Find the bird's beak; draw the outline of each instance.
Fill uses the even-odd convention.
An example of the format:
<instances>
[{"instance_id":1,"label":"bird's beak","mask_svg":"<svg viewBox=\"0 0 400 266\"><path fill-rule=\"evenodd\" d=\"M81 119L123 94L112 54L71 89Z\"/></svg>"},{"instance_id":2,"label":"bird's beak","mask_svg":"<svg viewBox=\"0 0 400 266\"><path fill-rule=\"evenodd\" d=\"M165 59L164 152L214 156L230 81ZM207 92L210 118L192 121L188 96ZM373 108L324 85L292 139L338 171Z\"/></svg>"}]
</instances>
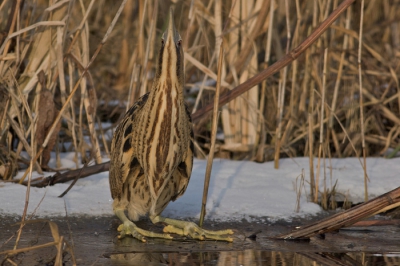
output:
<instances>
[{"instance_id":1,"label":"bird's beak","mask_svg":"<svg viewBox=\"0 0 400 266\"><path fill-rule=\"evenodd\" d=\"M169 42L173 42L176 45L181 39L181 37L175 27L174 22L173 10L174 9L170 8L170 15L169 20L168 27L165 33L164 40L166 45L170 44L169 43Z\"/></svg>"}]
</instances>

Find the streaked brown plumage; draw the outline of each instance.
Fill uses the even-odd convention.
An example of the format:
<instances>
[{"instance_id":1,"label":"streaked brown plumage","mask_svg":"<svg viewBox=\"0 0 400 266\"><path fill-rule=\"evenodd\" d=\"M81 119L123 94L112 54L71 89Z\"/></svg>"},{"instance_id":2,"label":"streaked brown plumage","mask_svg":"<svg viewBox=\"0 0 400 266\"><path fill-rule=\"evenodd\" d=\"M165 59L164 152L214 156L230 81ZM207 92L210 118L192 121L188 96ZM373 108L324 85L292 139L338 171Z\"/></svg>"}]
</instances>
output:
<instances>
[{"instance_id":1,"label":"streaked brown plumage","mask_svg":"<svg viewBox=\"0 0 400 266\"><path fill-rule=\"evenodd\" d=\"M219 235L231 233L231 231L212 232L201 229L192 223L166 218L159 216L170 201L174 201L185 192L191 175L193 160L193 132L190 115L184 101L183 90L184 76L183 53L180 36L174 27L172 9L168 28L163 35L163 39L158 59L158 65L154 82L151 91L140 98L128 111L114 134L111 151L111 161L109 178L112 197L114 199L113 208L115 213L123 223L119 228L122 238L125 234L129 234L145 242L145 236L149 237L172 238L169 234L159 234L140 229L125 216L125 209L131 221L136 221L139 217L148 214L153 223L161 222L170 225L164 228L165 232L187 235L199 239L204 239L204 236L216 239L230 241L231 239Z\"/></svg>"}]
</instances>

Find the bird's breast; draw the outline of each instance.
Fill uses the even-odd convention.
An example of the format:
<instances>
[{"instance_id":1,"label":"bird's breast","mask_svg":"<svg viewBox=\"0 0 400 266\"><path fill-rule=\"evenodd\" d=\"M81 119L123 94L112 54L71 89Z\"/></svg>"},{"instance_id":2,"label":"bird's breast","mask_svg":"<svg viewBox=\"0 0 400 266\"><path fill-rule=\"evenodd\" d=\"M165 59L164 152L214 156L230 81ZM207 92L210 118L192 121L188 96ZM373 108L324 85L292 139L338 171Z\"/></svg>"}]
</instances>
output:
<instances>
[{"instance_id":1,"label":"bird's breast","mask_svg":"<svg viewBox=\"0 0 400 266\"><path fill-rule=\"evenodd\" d=\"M141 163L145 173L148 177L149 182L154 191L151 191L157 196L160 189L169 178L181 161L188 147L184 139L188 138L190 128L186 129L183 125L187 125L183 100L177 91L180 88L170 83L166 82L160 86L163 86L152 95L150 95L147 103L151 105L144 114L142 135L143 149Z\"/></svg>"}]
</instances>

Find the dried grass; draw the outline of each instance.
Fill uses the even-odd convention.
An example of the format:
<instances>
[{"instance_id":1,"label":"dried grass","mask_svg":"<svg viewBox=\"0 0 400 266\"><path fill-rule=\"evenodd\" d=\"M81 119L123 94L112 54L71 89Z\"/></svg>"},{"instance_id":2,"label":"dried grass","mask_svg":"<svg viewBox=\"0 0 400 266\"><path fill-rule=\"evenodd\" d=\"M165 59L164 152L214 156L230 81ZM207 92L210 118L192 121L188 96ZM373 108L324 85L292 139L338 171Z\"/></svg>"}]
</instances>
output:
<instances>
[{"instance_id":1,"label":"dried grass","mask_svg":"<svg viewBox=\"0 0 400 266\"><path fill-rule=\"evenodd\" d=\"M27 263L19 261L20 259L13 259L17 254L24 253L37 250L38 249L42 249L54 246L57 251L53 261L49 262L53 265L61 266L64 265L63 260L63 256L65 252L68 252L71 257L71 264L77 266L75 256L73 250L71 246L64 238L64 236L60 235L58 227L56 223L52 221L46 220L33 220L27 223L29 224L42 222L46 222L49 226L52 237L54 241L43 244L34 245L29 247L17 248L12 249L3 251L0 251L0 255L5 255L4 260L13 265L19 265L14 261L18 261L21 263Z\"/></svg>"}]
</instances>

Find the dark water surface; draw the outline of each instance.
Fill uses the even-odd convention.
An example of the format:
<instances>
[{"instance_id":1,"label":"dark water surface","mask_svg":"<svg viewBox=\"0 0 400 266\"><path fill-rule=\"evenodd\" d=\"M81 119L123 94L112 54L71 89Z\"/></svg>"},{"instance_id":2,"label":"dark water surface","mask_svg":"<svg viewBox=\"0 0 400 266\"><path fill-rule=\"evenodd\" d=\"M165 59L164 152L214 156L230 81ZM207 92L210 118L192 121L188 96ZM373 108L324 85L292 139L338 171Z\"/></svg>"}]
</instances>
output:
<instances>
[{"instance_id":1,"label":"dark water surface","mask_svg":"<svg viewBox=\"0 0 400 266\"><path fill-rule=\"evenodd\" d=\"M120 223L116 217L70 217L50 219L57 224L59 233L72 247L78 265L314 265L400 265L400 227L395 225L363 228L348 228L332 234L326 234L325 239L314 238L309 241L298 242L277 240L273 240L269 237L291 231L295 226L309 224L311 220L300 220L289 222L262 223L236 222L217 222L205 224L204 228L216 230L230 228L235 230L235 242L229 243L210 241L197 241L182 238L174 240L148 239L147 243L142 243L130 237L118 240L116 229ZM36 223L25 225L18 248L30 247L54 241L48 223L44 220ZM53 246L17 254L9 259L18 265L52 265L58 250ZM0 216L0 252L12 249L15 243L15 233L19 226L12 226L19 221L16 217ZM161 231L163 226L153 225L146 219L137 223L140 227L155 231ZM72 265L71 255L66 251L64 257L64 265ZM0 253L0 265L13 265L5 260L5 255ZM256 238L246 238L255 234Z\"/></svg>"}]
</instances>

